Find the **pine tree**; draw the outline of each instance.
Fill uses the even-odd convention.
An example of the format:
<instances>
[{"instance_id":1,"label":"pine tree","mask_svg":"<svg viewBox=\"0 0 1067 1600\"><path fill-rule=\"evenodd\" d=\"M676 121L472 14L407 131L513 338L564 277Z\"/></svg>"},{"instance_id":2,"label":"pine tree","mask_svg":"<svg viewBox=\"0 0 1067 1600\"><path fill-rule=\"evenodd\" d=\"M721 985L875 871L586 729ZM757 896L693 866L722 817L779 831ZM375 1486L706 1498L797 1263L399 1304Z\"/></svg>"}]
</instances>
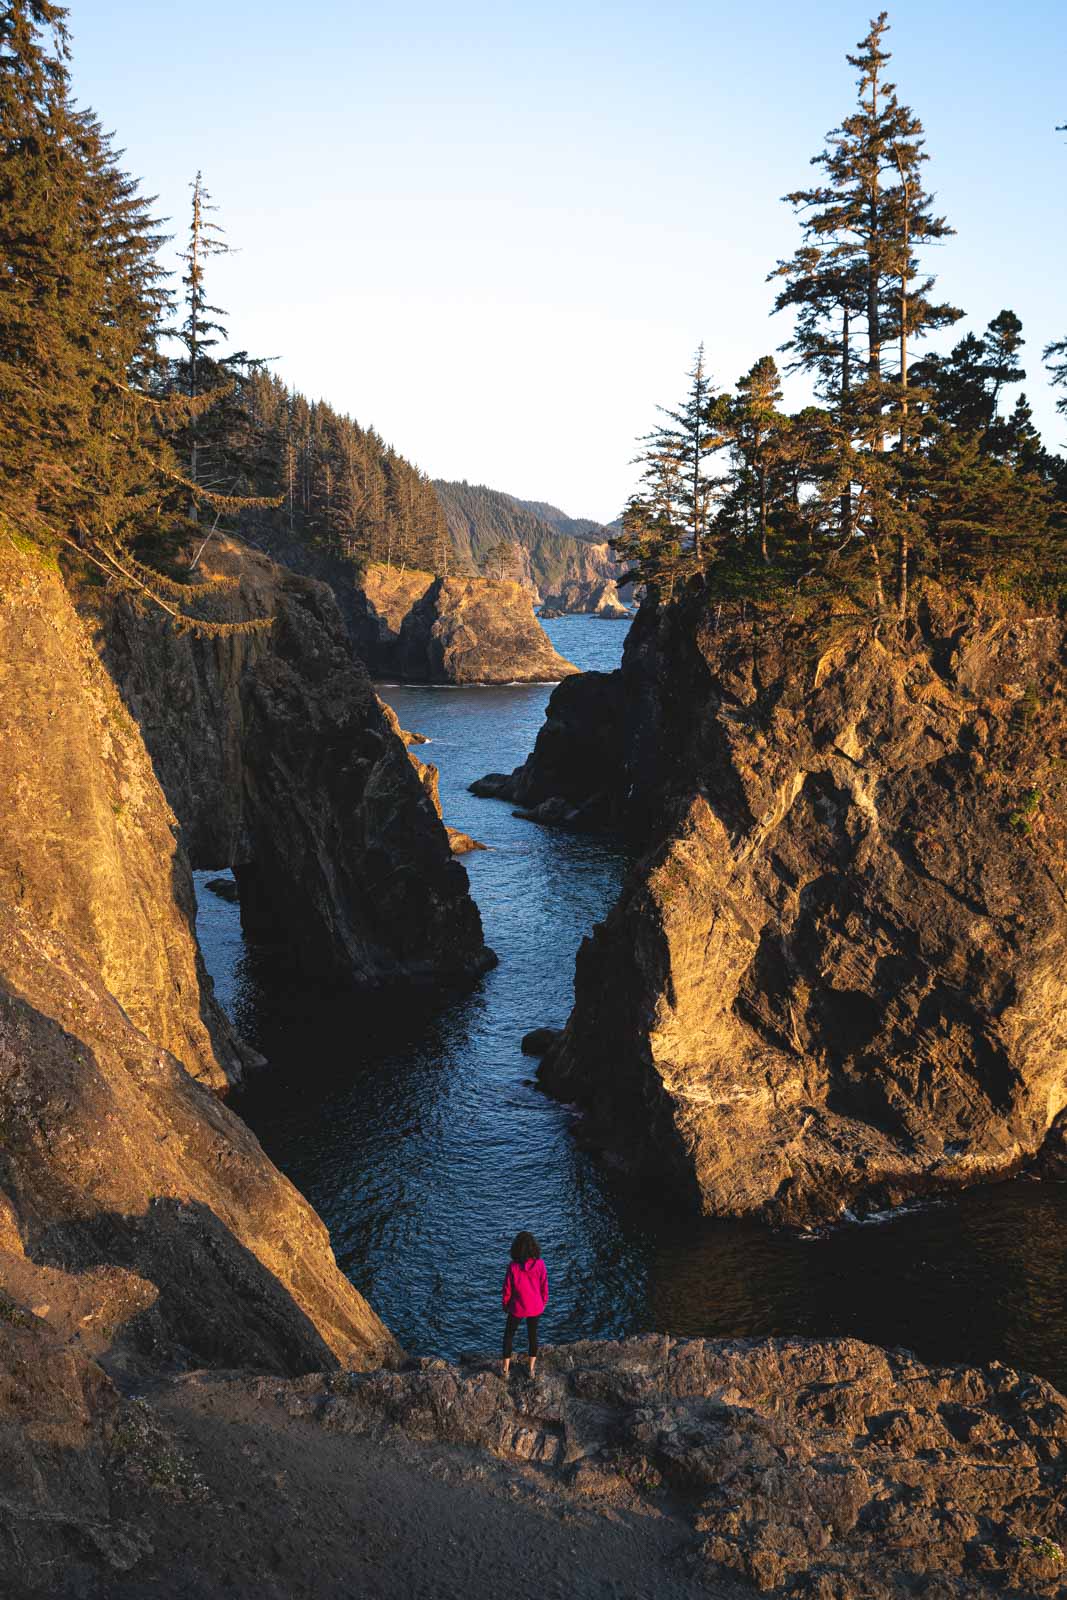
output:
<instances>
[{"instance_id":1,"label":"pine tree","mask_svg":"<svg viewBox=\"0 0 1067 1600\"><path fill-rule=\"evenodd\" d=\"M781 410L782 390L777 366L772 356L763 356L737 383L735 396L723 397L714 407L711 415L721 437L729 444L734 460L732 497L741 517L741 533L747 538L751 533L759 543L762 561L769 565L769 522L772 504L787 456L787 419Z\"/></svg>"},{"instance_id":2,"label":"pine tree","mask_svg":"<svg viewBox=\"0 0 1067 1600\"><path fill-rule=\"evenodd\" d=\"M711 556L709 544L713 502L721 486L709 471L713 455L724 446L725 438L713 420L716 392L704 365L704 344L698 346L686 394L677 409L658 407L666 420L638 442L643 446L635 461L642 467L642 487L629 501L623 513L621 533L611 542L618 558L629 562L641 581L661 594L669 594L678 578L701 567Z\"/></svg>"},{"instance_id":3,"label":"pine tree","mask_svg":"<svg viewBox=\"0 0 1067 1600\"><path fill-rule=\"evenodd\" d=\"M154 338L167 298L156 256L159 236L135 182L122 171L93 114L74 108L69 97L66 9L40 0L13 0L0 11L0 503L9 520L41 539L94 541L114 551L130 538L147 503L160 497L172 459L165 441L165 412L148 393L159 374Z\"/></svg>"},{"instance_id":4,"label":"pine tree","mask_svg":"<svg viewBox=\"0 0 1067 1600\"><path fill-rule=\"evenodd\" d=\"M1027 375L1018 358L1024 343L1021 321L1013 311L1005 309L992 319L982 335L968 334L945 356L933 354L917 365L914 373L928 405L942 423L977 436L980 448L995 453L1004 446L1004 425L999 415L1004 388L1023 381Z\"/></svg>"},{"instance_id":5,"label":"pine tree","mask_svg":"<svg viewBox=\"0 0 1067 1600\"><path fill-rule=\"evenodd\" d=\"M716 484L709 474L710 461L723 442L710 422L710 409L716 390L704 366L704 344L697 348L686 394L677 409L659 408L667 420L645 437L642 459L646 467L645 477L653 488L653 497L666 502L664 508L680 529L697 564L705 558L707 534Z\"/></svg>"},{"instance_id":6,"label":"pine tree","mask_svg":"<svg viewBox=\"0 0 1067 1600\"><path fill-rule=\"evenodd\" d=\"M899 472L882 454L892 427L902 452L918 430L908 389L911 341L958 318L958 311L930 299L934 280L920 270L916 250L952 232L922 185L921 168L927 159L920 120L899 99L884 70L890 58L883 45L888 17L881 13L848 62L858 70L857 109L827 136L827 147L813 160L823 171L823 183L785 197L802 216L805 242L792 261L780 263L776 272L788 280L777 307L798 309L797 332L790 344L798 365L817 374L836 414L836 464L828 480L837 491L842 545L862 534L873 561L876 604L884 604L880 549L894 533L898 544L898 591L902 608L907 602L908 508L896 502ZM854 316L859 315L864 349L861 369L854 348ZM897 370L887 372L884 351L890 341L897 347Z\"/></svg>"}]
</instances>

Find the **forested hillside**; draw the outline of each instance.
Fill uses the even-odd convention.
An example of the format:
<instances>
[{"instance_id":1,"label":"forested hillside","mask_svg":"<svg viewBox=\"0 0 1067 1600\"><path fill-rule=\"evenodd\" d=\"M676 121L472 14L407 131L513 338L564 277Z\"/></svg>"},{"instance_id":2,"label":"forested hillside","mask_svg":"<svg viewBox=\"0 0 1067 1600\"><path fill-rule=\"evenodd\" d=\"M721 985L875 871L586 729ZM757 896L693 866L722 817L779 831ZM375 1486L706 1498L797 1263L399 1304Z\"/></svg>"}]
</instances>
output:
<instances>
[{"instance_id":1,"label":"forested hillside","mask_svg":"<svg viewBox=\"0 0 1067 1600\"><path fill-rule=\"evenodd\" d=\"M567 581L598 582L615 575L616 567L606 544L611 532L589 519L568 519L564 513L545 503L521 501L510 495L481 485L435 480L433 485L442 506L458 568L496 577L514 577L531 585L542 596L555 592Z\"/></svg>"},{"instance_id":2,"label":"forested hillside","mask_svg":"<svg viewBox=\"0 0 1067 1600\"><path fill-rule=\"evenodd\" d=\"M246 416L246 436L239 457L241 487L254 494L280 496L280 503L268 508L255 507L242 518L247 529L303 541L359 563L382 562L440 572L448 571L449 551L445 521L431 482L370 428L365 428L322 401L311 402L260 369L250 374L241 388Z\"/></svg>"},{"instance_id":3,"label":"forested hillside","mask_svg":"<svg viewBox=\"0 0 1067 1600\"><path fill-rule=\"evenodd\" d=\"M6 269L0 276L0 518L14 531L119 584L128 584L179 618L191 573L175 565L175 551L216 531L273 532L341 556L439 568L448 558L445 524L430 483L376 433L328 406L292 392L248 351L229 352L223 312L210 301L211 260L229 249L204 180L197 172L180 257L185 269L176 284L158 262L164 232L95 116L70 96L65 10L44 0L8 7L0 17L0 253Z\"/></svg>"},{"instance_id":4,"label":"forested hillside","mask_svg":"<svg viewBox=\"0 0 1067 1600\"><path fill-rule=\"evenodd\" d=\"M602 542L607 536L607 530L604 524L585 518L573 518L551 503L525 499L521 499L516 502L543 520L551 524L561 531L580 539L587 539L593 542Z\"/></svg>"}]
</instances>

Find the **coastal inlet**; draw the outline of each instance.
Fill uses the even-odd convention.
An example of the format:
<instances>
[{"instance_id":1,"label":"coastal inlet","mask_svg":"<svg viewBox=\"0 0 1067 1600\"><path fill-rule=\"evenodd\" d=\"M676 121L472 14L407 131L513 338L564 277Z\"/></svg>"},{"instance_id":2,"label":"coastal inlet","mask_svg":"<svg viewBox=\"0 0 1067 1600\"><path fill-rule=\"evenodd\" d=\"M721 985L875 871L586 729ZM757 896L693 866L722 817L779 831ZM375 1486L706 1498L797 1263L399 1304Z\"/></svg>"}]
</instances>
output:
<instances>
[{"instance_id":1,"label":"coastal inlet","mask_svg":"<svg viewBox=\"0 0 1067 1600\"><path fill-rule=\"evenodd\" d=\"M279 953L243 940L236 906L199 884L199 937L220 998L245 1036L271 1063L234 1102L266 1149L326 1220L340 1265L409 1350L449 1356L497 1346L506 1245L521 1226L536 1231L548 1263L553 1295L542 1333L547 1343L661 1330L687 1335L844 1335L911 1348L925 1361L1005 1361L1067 1388L1067 1186L1018 1180L817 1235L678 1217L650 1193L636 1194L576 1142L574 1115L539 1092L519 1039L534 1026L562 1026L571 1008L576 947L614 901L627 864L619 842L538 827L512 816L509 804L471 797L466 785L490 770L509 771L532 749L550 690L546 685L439 688L380 686L403 726L430 736L419 755L439 765L444 819L491 847L464 859L490 944L501 961L471 992L449 996L346 996L293 977ZM583 669L611 670L621 657L625 623L567 616L545 624L556 650Z\"/></svg>"}]
</instances>

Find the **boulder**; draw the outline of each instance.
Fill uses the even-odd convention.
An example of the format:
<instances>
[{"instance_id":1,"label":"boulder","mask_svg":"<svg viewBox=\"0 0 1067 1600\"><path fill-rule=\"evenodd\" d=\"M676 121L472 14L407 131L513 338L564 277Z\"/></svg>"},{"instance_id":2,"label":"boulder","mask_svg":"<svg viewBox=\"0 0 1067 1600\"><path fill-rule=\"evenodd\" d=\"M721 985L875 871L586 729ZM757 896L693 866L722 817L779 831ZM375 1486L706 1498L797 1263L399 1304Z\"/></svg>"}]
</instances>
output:
<instances>
[{"instance_id":1,"label":"boulder","mask_svg":"<svg viewBox=\"0 0 1067 1600\"><path fill-rule=\"evenodd\" d=\"M487 850L489 847L466 833L446 825L446 831L452 852L455 855Z\"/></svg>"},{"instance_id":2,"label":"boulder","mask_svg":"<svg viewBox=\"0 0 1067 1600\"><path fill-rule=\"evenodd\" d=\"M541 1027L530 1031L521 1038L521 1049L523 1054L534 1057L542 1057L550 1047L557 1042L561 1034L561 1030L545 1027Z\"/></svg>"},{"instance_id":3,"label":"boulder","mask_svg":"<svg viewBox=\"0 0 1067 1600\"><path fill-rule=\"evenodd\" d=\"M232 904L239 904L239 894L237 884L233 878L216 877L207 881L204 886L210 892Z\"/></svg>"}]
</instances>

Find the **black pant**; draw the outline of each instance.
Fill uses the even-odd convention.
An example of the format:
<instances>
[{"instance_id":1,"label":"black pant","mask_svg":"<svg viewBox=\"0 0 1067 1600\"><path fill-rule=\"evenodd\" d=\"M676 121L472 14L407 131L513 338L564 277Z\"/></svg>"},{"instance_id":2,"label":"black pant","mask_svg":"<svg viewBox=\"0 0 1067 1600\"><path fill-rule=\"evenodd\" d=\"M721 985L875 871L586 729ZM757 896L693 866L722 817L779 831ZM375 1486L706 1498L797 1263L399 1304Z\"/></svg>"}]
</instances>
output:
<instances>
[{"instance_id":1,"label":"black pant","mask_svg":"<svg viewBox=\"0 0 1067 1600\"><path fill-rule=\"evenodd\" d=\"M511 1358L515 1334L520 1321L526 1320L529 1353L531 1357L536 1357L538 1353L538 1330L539 1316L530 1316L524 1319L520 1318L508 1312L505 1328L503 1343L503 1355L505 1359Z\"/></svg>"}]
</instances>

